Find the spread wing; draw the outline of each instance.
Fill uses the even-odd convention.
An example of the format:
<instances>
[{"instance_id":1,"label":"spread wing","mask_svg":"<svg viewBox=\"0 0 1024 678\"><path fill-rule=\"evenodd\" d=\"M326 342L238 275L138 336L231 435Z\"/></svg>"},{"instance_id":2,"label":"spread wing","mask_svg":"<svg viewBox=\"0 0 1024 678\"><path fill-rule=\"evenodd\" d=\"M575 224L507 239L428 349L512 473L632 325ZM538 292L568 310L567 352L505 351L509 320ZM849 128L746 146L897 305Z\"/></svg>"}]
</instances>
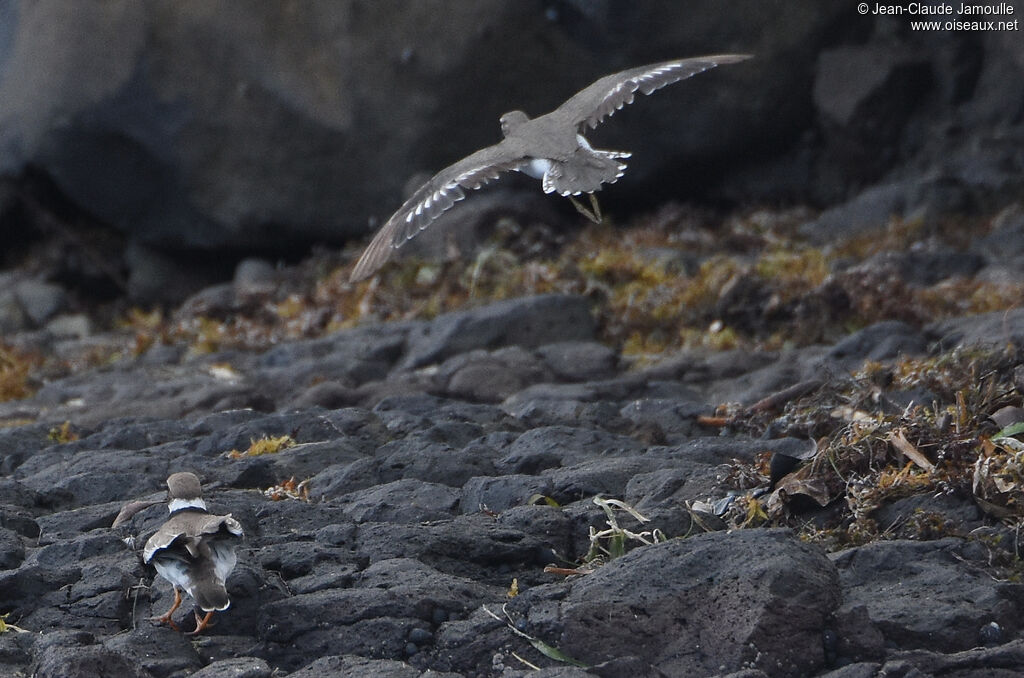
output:
<instances>
[{"instance_id":1,"label":"spread wing","mask_svg":"<svg viewBox=\"0 0 1024 678\"><path fill-rule=\"evenodd\" d=\"M586 126L593 128L627 104L632 103L636 92L648 95L659 89L719 65L734 63L748 59L752 55L733 54L698 57L664 62L635 68L601 78L569 99L560 109L579 111L573 122L582 132Z\"/></svg>"},{"instance_id":2,"label":"spread wing","mask_svg":"<svg viewBox=\"0 0 1024 678\"><path fill-rule=\"evenodd\" d=\"M444 212L466 196L463 189L477 189L508 171L517 170L527 159L506 140L500 143L478 151L440 172L421 187L397 210L377 233L358 261L350 277L353 282L367 278L386 262L393 251L427 227Z\"/></svg>"},{"instance_id":3,"label":"spread wing","mask_svg":"<svg viewBox=\"0 0 1024 678\"><path fill-rule=\"evenodd\" d=\"M195 545L200 538L226 538L241 537L243 533L242 525L229 514L224 516L173 516L148 539L143 551L143 563L149 563L158 552L167 552L167 555L175 555L174 547L176 543L186 550L180 556L185 557L189 554L194 557Z\"/></svg>"}]
</instances>

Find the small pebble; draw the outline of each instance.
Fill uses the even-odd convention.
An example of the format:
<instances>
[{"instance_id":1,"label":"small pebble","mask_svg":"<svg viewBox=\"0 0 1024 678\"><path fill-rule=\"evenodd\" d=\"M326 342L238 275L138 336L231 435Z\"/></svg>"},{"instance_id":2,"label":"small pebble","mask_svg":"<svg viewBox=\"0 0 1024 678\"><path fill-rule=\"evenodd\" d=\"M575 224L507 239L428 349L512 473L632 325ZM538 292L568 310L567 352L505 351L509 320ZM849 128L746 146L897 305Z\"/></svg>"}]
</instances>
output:
<instances>
[{"instance_id":1,"label":"small pebble","mask_svg":"<svg viewBox=\"0 0 1024 678\"><path fill-rule=\"evenodd\" d=\"M994 621L992 621L981 628L979 632L979 641L984 646L993 646L1002 644L1004 637L1003 631L999 624Z\"/></svg>"},{"instance_id":2,"label":"small pebble","mask_svg":"<svg viewBox=\"0 0 1024 678\"><path fill-rule=\"evenodd\" d=\"M415 628L410 631L408 639L411 642L420 645L432 641L434 636L433 633L426 629L420 628Z\"/></svg>"}]
</instances>

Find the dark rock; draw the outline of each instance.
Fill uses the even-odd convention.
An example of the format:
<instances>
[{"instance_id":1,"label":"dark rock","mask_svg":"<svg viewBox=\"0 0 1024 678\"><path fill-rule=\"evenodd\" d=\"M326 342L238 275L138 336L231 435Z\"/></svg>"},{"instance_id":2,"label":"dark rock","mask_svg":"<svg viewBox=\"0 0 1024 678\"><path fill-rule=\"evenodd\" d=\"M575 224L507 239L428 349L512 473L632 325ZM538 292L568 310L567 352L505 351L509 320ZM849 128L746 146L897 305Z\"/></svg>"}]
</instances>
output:
<instances>
[{"instance_id":1,"label":"dark rock","mask_svg":"<svg viewBox=\"0 0 1024 678\"><path fill-rule=\"evenodd\" d=\"M890 275L913 285L927 287L951 278L972 276L984 266L984 259L980 255L946 249L935 251L912 250L905 252L887 252L876 255L866 260L852 270L862 269Z\"/></svg>"},{"instance_id":2,"label":"dark rock","mask_svg":"<svg viewBox=\"0 0 1024 678\"><path fill-rule=\"evenodd\" d=\"M578 667L567 666L553 666L541 669L534 674L539 678L593 678L596 674Z\"/></svg>"},{"instance_id":3,"label":"dark rock","mask_svg":"<svg viewBox=\"0 0 1024 678\"><path fill-rule=\"evenodd\" d=\"M332 560L326 562L323 566L315 565L310 574L301 575L287 581L289 588L295 594L313 593L329 589L350 588L360 568L361 559L356 559L360 561L341 565ZM281 570L282 579L293 575L300 570L287 571ZM268 570L274 568L268 566Z\"/></svg>"},{"instance_id":4,"label":"dark rock","mask_svg":"<svg viewBox=\"0 0 1024 678\"><path fill-rule=\"evenodd\" d=\"M30 509L41 503L42 497L35 491L13 478L3 477L0 481L0 504L9 505ZM13 447L21 444L17 437L13 436L4 440ZM7 453L5 444L3 451Z\"/></svg>"},{"instance_id":5,"label":"dark rock","mask_svg":"<svg viewBox=\"0 0 1024 678\"><path fill-rule=\"evenodd\" d=\"M605 345L591 341L568 341L540 346L536 352L559 379L570 381L594 381L609 378L615 375L618 365L618 357L614 351Z\"/></svg>"},{"instance_id":6,"label":"dark rock","mask_svg":"<svg viewBox=\"0 0 1024 678\"><path fill-rule=\"evenodd\" d=\"M972 316L968 319L950 319L929 324L925 329L926 334L930 339L937 340L941 348L946 350L958 345L973 345L995 347L1001 347L1011 344L1019 345L1024 342L1024 309L1016 308L1008 310Z\"/></svg>"},{"instance_id":7,"label":"dark rock","mask_svg":"<svg viewBox=\"0 0 1024 678\"><path fill-rule=\"evenodd\" d=\"M128 658L137 665L157 678L166 678L170 676L186 674L191 675L203 666L195 649L187 637L167 627L159 626L147 621L141 623L137 628L112 636L103 643L104 647Z\"/></svg>"},{"instance_id":8,"label":"dark rock","mask_svg":"<svg viewBox=\"0 0 1024 678\"><path fill-rule=\"evenodd\" d=\"M235 294L240 301L257 300L267 297L273 292L279 282L277 272L272 264L266 260L255 258L248 258L239 262L235 268L232 284Z\"/></svg>"},{"instance_id":9,"label":"dark rock","mask_svg":"<svg viewBox=\"0 0 1024 678\"><path fill-rule=\"evenodd\" d=\"M991 260L1012 262L1024 256L1024 210L1018 202L1005 209L992 220L992 230L986 235L976 240L971 243L971 250L984 256Z\"/></svg>"},{"instance_id":10,"label":"dark rock","mask_svg":"<svg viewBox=\"0 0 1024 678\"><path fill-rule=\"evenodd\" d=\"M28 317L17 300L13 290L0 289L0 331L6 334L23 331L29 327Z\"/></svg>"},{"instance_id":11,"label":"dark rock","mask_svg":"<svg viewBox=\"0 0 1024 678\"><path fill-rule=\"evenodd\" d=\"M359 461L365 458L364 447L356 442L348 440L334 440L325 442L305 443L284 449L276 453L240 460L235 465L239 473L230 484L237 487L254 487L262 489L293 477L299 480L308 478L327 466ZM250 466L256 467L265 466L265 469L255 468L248 472Z\"/></svg>"},{"instance_id":12,"label":"dark rock","mask_svg":"<svg viewBox=\"0 0 1024 678\"><path fill-rule=\"evenodd\" d=\"M514 506L500 512L497 521L499 525L508 527L542 540L552 551L552 559L559 557L567 560L576 554L573 548L575 526L571 516L559 508L541 502L535 505Z\"/></svg>"},{"instance_id":13,"label":"dark rock","mask_svg":"<svg viewBox=\"0 0 1024 678\"><path fill-rule=\"evenodd\" d=\"M474 513L482 511L492 511L500 514L511 508L524 505L534 495L550 496L552 492L552 484L549 478L533 475L508 474L495 477L480 476L471 478L463 486L460 502L462 513Z\"/></svg>"},{"instance_id":14,"label":"dark rock","mask_svg":"<svg viewBox=\"0 0 1024 678\"><path fill-rule=\"evenodd\" d=\"M556 401L553 405L557 406L557 401L570 401L591 402L602 400L622 400L633 397L643 396L648 381L637 375L627 374L613 379L600 381L568 384L540 384L525 388L507 398L502 405L507 409L517 411L535 401L539 402L542 409L550 401Z\"/></svg>"},{"instance_id":15,"label":"dark rock","mask_svg":"<svg viewBox=\"0 0 1024 678\"><path fill-rule=\"evenodd\" d=\"M849 173L844 182L855 181L866 182L876 180L899 159L897 151L904 126L932 84L930 66L920 54L897 47L870 44L866 45L849 45L824 51L820 54L814 89L814 101L826 129L829 145L824 158L827 167L846 167Z\"/></svg>"},{"instance_id":16,"label":"dark rock","mask_svg":"<svg viewBox=\"0 0 1024 678\"><path fill-rule=\"evenodd\" d=\"M660 460L647 458L623 458L612 457L588 461L570 466L547 471L543 474L549 478L552 484L550 495L561 503L589 499L597 495L620 496L625 492L627 485L635 475L655 469L660 464Z\"/></svg>"},{"instance_id":17,"label":"dark rock","mask_svg":"<svg viewBox=\"0 0 1024 678\"><path fill-rule=\"evenodd\" d=\"M907 324L899 321L883 321L852 334L837 343L828 353L829 357L836 360L850 362L868 360L878 361L897 357L902 354L907 355L916 355L923 354L927 346L926 340L919 331Z\"/></svg>"},{"instance_id":18,"label":"dark rock","mask_svg":"<svg viewBox=\"0 0 1024 678\"><path fill-rule=\"evenodd\" d=\"M945 652L968 649L977 643L978 628L993 620L1014 634L1019 627L1015 610L1021 603L1020 587L996 581L959 558L965 544L961 539L948 538L933 542L896 541L875 543L839 552L832 557L838 569L844 592L843 609L864 605L872 622L885 637L888 645L908 649L933 649Z\"/></svg>"},{"instance_id":19,"label":"dark rock","mask_svg":"<svg viewBox=\"0 0 1024 678\"><path fill-rule=\"evenodd\" d=\"M667 675L649 663L635 656L626 656L607 661L590 667L586 670L585 675L599 676L601 678L611 678L615 676L642 675L654 678L667 678Z\"/></svg>"},{"instance_id":20,"label":"dark rock","mask_svg":"<svg viewBox=\"0 0 1024 678\"><path fill-rule=\"evenodd\" d=\"M911 191L912 181L893 181L872 186L861 192L847 201L824 210L817 218L803 225L800 229L802 235L817 243L825 243L840 238L881 229L893 215L902 215L906 209L906 195Z\"/></svg>"},{"instance_id":21,"label":"dark rock","mask_svg":"<svg viewBox=\"0 0 1024 678\"><path fill-rule=\"evenodd\" d=\"M357 588L325 591L299 595L269 604L265 608L259 622L259 637L276 644L287 644L288 649L281 648L286 663L297 662L311 653L324 654L328 644L341 650L367 656L402 656L412 629L421 628L432 619L437 609L460 616L466 613L470 605L495 596L494 592L469 581L441 574L420 563L402 559L381 561L364 571Z\"/></svg>"},{"instance_id":22,"label":"dark rock","mask_svg":"<svg viewBox=\"0 0 1024 678\"><path fill-rule=\"evenodd\" d=\"M52 468L24 478L25 483L45 493L52 503L69 508L89 506L114 502L124 497L127 491L128 496L145 494L150 488L149 477L166 473L166 461L143 455L133 455L123 452L97 452L85 457L80 457L75 463L63 468Z\"/></svg>"},{"instance_id":23,"label":"dark rock","mask_svg":"<svg viewBox=\"0 0 1024 678\"><path fill-rule=\"evenodd\" d=\"M170 303L185 300L192 308L221 310L230 306L233 299L232 289L227 285L213 287L220 279L226 278L230 270L226 263L215 259L194 258L184 262L172 249L164 249L152 246L141 239L129 241L123 252L124 265L130 270L125 284L129 298L141 302L155 302Z\"/></svg>"},{"instance_id":24,"label":"dark rock","mask_svg":"<svg viewBox=\"0 0 1024 678\"><path fill-rule=\"evenodd\" d=\"M450 396L476 402L498 402L532 384L547 381L552 375L533 354L516 345L491 352L479 350L461 354L449 359L438 368L446 380L445 393Z\"/></svg>"},{"instance_id":25,"label":"dark rock","mask_svg":"<svg viewBox=\"0 0 1024 678\"><path fill-rule=\"evenodd\" d=\"M360 403L361 397L355 389L345 385L332 382L321 382L310 386L309 388L297 395L292 404L299 408L320 407L328 409L338 409Z\"/></svg>"},{"instance_id":26,"label":"dark rock","mask_svg":"<svg viewBox=\"0 0 1024 678\"><path fill-rule=\"evenodd\" d=\"M820 670L824 664L821 630L840 602L839 583L834 569L820 552L799 542L787 530L754 530L730 533L715 533L638 549L609 563L573 586L560 609L562 629L556 646L570 655L590 663L623 655L636 655L670 675L707 674L727 668L758 667L772 676L801 676Z\"/></svg>"},{"instance_id":27,"label":"dark rock","mask_svg":"<svg viewBox=\"0 0 1024 678\"><path fill-rule=\"evenodd\" d=\"M408 438L385 445L377 451L380 458L379 476L382 482L405 478L415 479L457 487L462 487L471 477L489 475L495 472L493 461L498 454L491 446L478 443L469 444L459 449L454 449L448 443L412 438ZM437 431L439 427L432 427L432 431Z\"/></svg>"},{"instance_id":28,"label":"dark rock","mask_svg":"<svg viewBox=\"0 0 1024 678\"><path fill-rule=\"evenodd\" d=\"M504 473L536 474L546 469L570 465L591 459L595 457L634 453L642 447L636 440L599 431L563 426L552 426L530 430L519 436L511 445L507 453L495 462L496 468Z\"/></svg>"},{"instance_id":29,"label":"dark rock","mask_svg":"<svg viewBox=\"0 0 1024 678\"><path fill-rule=\"evenodd\" d=\"M430 521L451 517L459 502L460 491L450 486L410 479L403 479L341 496L337 500L349 517L358 524L365 522L391 522L406 523Z\"/></svg>"},{"instance_id":30,"label":"dark rock","mask_svg":"<svg viewBox=\"0 0 1024 678\"><path fill-rule=\"evenodd\" d=\"M701 430L696 420L698 416L711 414L711 409L698 401L682 401L675 399L642 398L629 402L620 411L621 415L639 427L656 427L665 437L665 442L677 442L695 435Z\"/></svg>"},{"instance_id":31,"label":"dark rock","mask_svg":"<svg viewBox=\"0 0 1024 678\"><path fill-rule=\"evenodd\" d=\"M406 327L385 325L355 328L352 332L327 336L322 338L282 344L264 353L259 362L259 377L265 388L279 399L287 398L291 393L309 388L321 382L335 382L349 387L384 378L400 355L405 343Z\"/></svg>"},{"instance_id":32,"label":"dark rock","mask_svg":"<svg viewBox=\"0 0 1024 678\"><path fill-rule=\"evenodd\" d=\"M39 548L33 549L25 563L45 567L59 567L68 564L81 565L82 561L98 557L104 559L111 555L124 555L125 544L117 536L105 531L94 531L83 535L69 536L57 533L42 535L46 540L40 539Z\"/></svg>"},{"instance_id":33,"label":"dark rock","mask_svg":"<svg viewBox=\"0 0 1024 678\"><path fill-rule=\"evenodd\" d=\"M67 294L61 286L36 280L26 280L17 284L14 291L16 299L36 327L40 326L53 317L67 302Z\"/></svg>"},{"instance_id":34,"label":"dark rock","mask_svg":"<svg viewBox=\"0 0 1024 678\"><path fill-rule=\"evenodd\" d=\"M118 5L71 16L63 8L37 7L15 13L9 20L10 42L21 47L3 53L6 78L0 101L21 101L2 107L4 174L19 175L26 166L38 166L75 203L104 222L117 225L151 248L209 251L218 247L287 251L301 244L362 234L370 217L383 218L389 205L397 206L403 183L417 170L436 171L456 158L499 139L497 116L516 107L539 115L602 75L652 59L678 57L678 47L723 30L718 10L678 12L667 6L629 8L623 13L602 7L585 19L569 5L524 13L518 3L496 2L463 15L457 10L440 31L422 31L430 12L393 12L343 3L284 15L270 9L248 15L227 7L203 12ZM810 89L810 73L791 65L811 62L817 33L829 24L832 13L818 10L777 17L765 12L731 28L718 44L743 44L762 54L777 51L764 67L782 75L767 84L725 97L694 96L693 92L736 89L735 75L719 76L678 95L664 94L646 103L648 124L609 132L611 148L627 147L637 154L636 177L655 176L676 157L712 157L721 142L740 150L759 138L791 137L810 112L810 96L793 97L791 88ZM506 69L494 56L545 46L561 66L542 82L529 76L533 69ZM235 56L197 78L209 55L223 49ZM579 50L577 44L630 45L646 41L647 52L617 48ZM185 256L189 270L220 262L228 274L231 263ZM651 44L649 25L673 26ZM272 25L268 41L251 41L252 32ZM396 115L395 101L422 102ZM177 279L185 283L199 274L179 268ZM157 286L160 276L150 276L149 293L167 291ZM345 190L311 190L322 183ZM462 128L461 137L438 133ZM277 63L272 72L253 65Z\"/></svg>"},{"instance_id":35,"label":"dark rock","mask_svg":"<svg viewBox=\"0 0 1024 678\"><path fill-rule=\"evenodd\" d=\"M949 674L978 676L1018 670L1020 585L993 580L990 559L1014 538L1006 526L986 527L972 499L958 490L888 499L869 515L891 537L914 537L847 550L829 561L785 531L727 530L726 520L692 512L693 502L736 502L743 494L730 483L731 471L768 453L801 461L820 437L784 396L832 398L832 386L870 357L888 369L903 352L937 355L931 341L988 335L1002 348L1020 325L1012 312L937 322L920 332L910 323L878 324L835 343L774 352L681 353L657 365L617 373L616 354L587 340L528 346L517 343L466 348L412 373L400 366L410 335L426 342L429 323L371 326L257 352L230 350L208 357L169 352L115 362L96 371L51 378L36 397L0 406L0 416L34 406L38 423L0 428L0 615L32 633L0 633L0 673L29 675L36 665L55 675L81 658L81 674L128 662L143 676L264 675L316 670L480 676L525 676L528 670L513 652L552 676L801 675ZM233 603L195 640L146 620L171 606L171 587L140 562L138 548L167 515L163 502L141 510L114 531L109 525L127 501L162 500L169 471L198 472L211 511L234 514L247 529L238 564L226 584ZM637 547L580 577L544 571L545 566L579 567L591 547L590 531L609 527L594 495L623 500L650 521L617 512L619 525L634 532L658 530L672 541ZM444 383L465 366L520 365L549 381L522 388L496 407L445 394ZM422 374L437 392L384 397L368 407L295 407L310 384L291 384L292 372L302 380L333 373L355 391L371 383L411 385ZM912 404L936 401L942 388L895 388L880 371L873 408L895 415ZM233 365L232 393L247 401L273 388L272 411L222 409L223 361ZM587 663L587 669L560 665L507 628L502 609L515 627ZM298 443L273 454L228 456L262 437L286 435ZM696 419L735 399L753 403L724 427ZM80 412L70 423L79 440L60 443L47 437L54 417ZM292 477L308 482L309 502L264 491ZM777 418L766 437L747 437L766 417ZM192 604L186 600L175 620L192 629ZM1010 388L998 405L1020 406ZM954 651L987 642L987 650Z\"/></svg>"},{"instance_id":36,"label":"dark rock","mask_svg":"<svg viewBox=\"0 0 1024 678\"><path fill-rule=\"evenodd\" d=\"M0 671L4 671L5 675L16 676L25 676L30 675L30 668L37 634L27 632L22 633L9 628L9 632L0 636Z\"/></svg>"},{"instance_id":37,"label":"dark rock","mask_svg":"<svg viewBox=\"0 0 1024 678\"><path fill-rule=\"evenodd\" d=\"M67 647L51 646L40 653L33 675L39 678L95 678L99 676L122 676L126 678L153 678L153 674L128 656L101 646Z\"/></svg>"},{"instance_id":38,"label":"dark rock","mask_svg":"<svg viewBox=\"0 0 1024 678\"><path fill-rule=\"evenodd\" d=\"M40 516L35 521L41 531L45 533L43 537L43 544L51 543L45 535L52 534L70 535L76 533L85 533L96 529L109 527L123 506L123 502L111 502L94 504L80 508L56 512Z\"/></svg>"},{"instance_id":39,"label":"dark rock","mask_svg":"<svg viewBox=\"0 0 1024 678\"><path fill-rule=\"evenodd\" d=\"M565 295L544 295L535 297L512 299L476 309L443 314L421 329L415 328L409 335L409 349L401 364L404 369L411 369L442 361L451 356L477 349L490 349L505 346L532 348L561 341L592 339L594 332L594 322L590 314L589 304L585 298Z\"/></svg>"},{"instance_id":40,"label":"dark rock","mask_svg":"<svg viewBox=\"0 0 1024 678\"><path fill-rule=\"evenodd\" d=\"M861 662L862 663L850 664L838 669L821 674L821 678L875 678L878 674L881 665L877 663Z\"/></svg>"},{"instance_id":41,"label":"dark rock","mask_svg":"<svg viewBox=\"0 0 1024 678\"><path fill-rule=\"evenodd\" d=\"M645 473L639 473L630 479L623 493L625 500L642 513L658 508L662 508L700 499L706 499L715 486L719 471L710 465L695 463L686 463Z\"/></svg>"},{"instance_id":42,"label":"dark rock","mask_svg":"<svg viewBox=\"0 0 1024 678\"><path fill-rule=\"evenodd\" d=\"M289 678L345 678L351 676L357 676L369 678L420 678L421 672L405 663L399 661L382 659L373 659L352 655L344 656L328 656L320 658L298 671L289 674ZM444 674L437 674L440 678Z\"/></svg>"},{"instance_id":43,"label":"dark rock","mask_svg":"<svg viewBox=\"0 0 1024 678\"><path fill-rule=\"evenodd\" d=\"M776 355L760 354L758 362L743 371L750 363L746 361L724 368L716 363L707 365L707 369L733 375L715 379L701 370L685 379L708 379L709 383L702 396L708 402L736 402L752 405L763 399L795 384L821 378L823 374L829 374L836 367L830 364L826 356L827 349L819 346L810 346L805 348L788 350Z\"/></svg>"},{"instance_id":44,"label":"dark rock","mask_svg":"<svg viewBox=\"0 0 1024 678\"><path fill-rule=\"evenodd\" d=\"M495 586L507 586L515 572L542 568L551 561L550 551L541 537L496 523L493 518L479 513L458 517L449 522L424 525L365 523L359 527L356 549L359 555L371 562L396 558L416 558L441 572L461 577L467 577Z\"/></svg>"},{"instance_id":45,"label":"dark rock","mask_svg":"<svg viewBox=\"0 0 1024 678\"><path fill-rule=\"evenodd\" d=\"M24 623L32 630L43 629L42 625L34 626L32 615L41 612L49 618L62 618L61 614L51 615L48 606L62 604L66 597L59 589L71 585L80 579L80 569L73 564L60 568L47 568L23 563L17 570L0 571L0 593L11 616L9 621L20 625Z\"/></svg>"},{"instance_id":46,"label":"dark rock","mask_svg":"<svg viewBox=\"0 0 1024 678\"><path fill-rule=\"evenodd\" d=\"M20 537L17 533L5 527L0 527L0 570L10 570L19 567L23 561L25 556L25 549Z\"/></svg>"},{"instance_id":47,"label":"dark rock","mask_svg":"<svg viewBox=\"0 0 1024 678\"><path fill-rule=\"evenodd\" d=\"M886 675L954 675L969 678L1009 678L1019 674L1024 667L1024 641L1018 639L994 648L979 648L956 652L926 651L922 650L898 653L881 667L881 671Z\"/></svg>"},{"instance_id":48,"label":"dark rock","mask_svg":"<svg viewBox=\"0 0 1024 678\"><path fill-rule=\"evenodd\" d=\"M373 411L393 435L406 434L444 422L463 424L476 424L486 428L497 426L504 428L508 426L509 419L501 409L490 405L468 403L446 399L424 394L402 397L392 397L381 401L374 407Z\"/></svg>"},{"instance_id":49,"label":"dark rock","mask_svg":"<svg viewBox=\"0 0 1024 678\"><path fill-rule=\"evenodd\" d=\"M271 678L273 671L265 660L257 657L238 657L216 661L191 674L192 678Z\"/></svg>"},{"instance_id":50,"label":"dark rock","mask_svg":"<svg viewBox=\"0 0 1024 678\"><path fill-rule=\"evenodd\" d=\"M511 662L516 661L507 655L509 630L501 620L495 619L480 608L464 618L450 621L441 620L440 627L436 636L435 648L431 654L432 664L440 671L452 671L459 675L465 675L475 671L474 667L481 667L484 673L502 670L502 657Z\"/></svg>"},{"instance_id":51,"label":"dark rock","mask_svg":"<svg viewBox=\"0 0 1024 678\"><path fill-rule=\"evenodd\" d=\"M880 660L885 654L886 637L872 622L867 609L864 605L846 605L836 612L835 619L837 634L837 641L835 651L837 661L850 662L862 662L870 660Z\"/></svg>"},{"instance_id":52,"label":"dark rock","mask_svg":"<svg viewBox=\"0 0 1024 678\"><path fill-rule=\"evenodd\" d=\"M137 579L127 572L118 567L113 567L106 563L85 564L81 570L81 578L71 586L68 592L68 611L77 616L97 618L98 625L103 620L111 620L119 622L126 617L128 600L126 595L133 584L137 583ZM133 569L134 563L125 563L129 570Z\"/></svg>"},{"instance_id":53,"label":"dark rock","mask_svg":"<svg viewBox=\"0 0 1024 678\"><path fill-rule=\"evenodd\" d=\"M568 397L551 399L546 396L554 395L549 387L543 386L538 389L528 388L505 401L504 406L511 415L524 425L531 428L554 426L592 426L614 431L619 431L629 427L629 422L619 415L617 404L613 402L598 402L569 399L573 395L589 396L580 392L559 394ZM517 397L523 393L530 398L522 401ZM588 385L571 385L585 389Z\"/></svg>"},{"instance_id":54,"label":"dark rock","mask_svg":"<svg viewBox=\"0 0 1024 678\"><path fill-rule=\"evenodd\" d=\"M898 500L879 508L871 517L897 537L919 540L935 539L952 535L960 536L970 534L974 529L983 526L983 515L973 499L942 494L937 496L919 495Z\"/></svg>"},{"instance_id":55,"label":"dark rock","mask_svg":"<svg viewBox=\"0 0 1024 678\"><path fill-rule=\"evenodd\" d=\"M0 504L0 528L5 528L25 537L34 538L38 537L40 530L39 525L29 512L25 509L17 506L5 505Z\"/></svg>"},{"instance_id":56,"label":"dark rock","mask_svg":"<svg viewBox=\"0 0 1024 678\"><path fill-rule=\"evenodd\" d=\"M310 574L321 563L332 569L342 564L347 564L354 559L350 553L325 546L320 542L300 541L290 541L278 544L270 544L261 549L257 557L262 568L275 572L283 579L288 580ZM348 573L346 567L342 565L339 569L344 573Z\"/></svg>"},{"instance_id":57,"label":"dark rock","mask_svg":"<svg viewBox=\"0 0 1024 678\"><path fill-rule=\"evenodd\" d=\"M370 488L381 482L379 470L381 461L370 458L365 458L348 463L336 464L328 467L318 473L310 479L311 492L313 496L325 499L330 499L344 495L354 491Z\"/></svg>"}]
</instances>

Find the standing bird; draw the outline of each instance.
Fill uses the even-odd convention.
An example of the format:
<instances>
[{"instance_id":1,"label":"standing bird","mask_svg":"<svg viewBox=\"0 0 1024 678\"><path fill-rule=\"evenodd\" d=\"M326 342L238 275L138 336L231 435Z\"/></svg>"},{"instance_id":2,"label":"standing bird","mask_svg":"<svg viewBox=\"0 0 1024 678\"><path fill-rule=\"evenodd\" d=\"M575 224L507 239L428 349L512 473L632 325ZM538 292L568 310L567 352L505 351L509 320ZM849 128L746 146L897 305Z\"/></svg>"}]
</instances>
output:
<instances>
[{"instance_id":1,"label":"standing bird","mask_svg":"<svg viewBox=\"0 0 1024 678\"><path fill-rule=\"evenodd\" d=\"M159 575L172 584L175 598L171 607L164 615L151 619L178 629L171 617L182 602L181 589L185 590L192 598L197 608L206 613L203 617L195 610L196 628L190 635L198 634L208 626L214 612L227 609L231 603L224 583L237 562L235 549L243 531L240 523L230 515L216 516L209 513L201 495L201 483L194 473L182 472L171 475L167 480L170 517L146 542L143 553L143 561L147 564L152 563Z\"/></svg>"},{"instance_id":2,"label":"standing bird","mask_svg":"<svg viewBox=\"0 0 1024 678\"><path fill-rule=\"evenodd\" d=\"M601 78L569 99L553 111L533 120L519 110L506 113L499 119L504 139L499 143L476 152L441 171L415 192L382 227L359 259L350 277L353 282L368 278L388 259L392 252L428 226L445 211L465 197L464 189L477 189L508 171L520 171L541 180L545 193L556 192L570 199L580 213L597 223L602 219L594 192L604 183L613 183L624 174L626 164L619 161L629 157L631 153L593 149L582 134L634 100L636 91L648 95L661 88L717 66L747 60L751 55L731 54L675 60L635 68ZM572 196L589 193L592 211L588 210Z\"/></svg>"}]
</instances>

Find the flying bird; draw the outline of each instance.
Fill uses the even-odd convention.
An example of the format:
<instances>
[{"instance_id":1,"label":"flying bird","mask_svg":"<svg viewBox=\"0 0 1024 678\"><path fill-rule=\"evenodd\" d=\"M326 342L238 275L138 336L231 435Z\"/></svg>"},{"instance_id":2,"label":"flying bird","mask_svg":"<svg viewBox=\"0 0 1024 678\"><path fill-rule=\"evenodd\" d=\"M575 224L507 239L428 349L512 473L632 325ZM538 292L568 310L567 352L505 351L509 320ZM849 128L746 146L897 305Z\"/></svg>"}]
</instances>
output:
<instances>
[{"instance_id":1,"label":"flying bird","mask_svg":"<svg viewBox=\"0 0 1024 678\"><path fill-rule=\"evenodd\" d=\"M717 66L747 60L751 55L727 54L668 61L631 69L603 77L573 96L553 111L534 119L517 110L502 114L500 122L504 139L497 144L475 152L438 173L415 192L389 219L375 236L356 264L349 279L353 282L368 278L387 261L393 251L427 227L446 210L465 197L465 190L477 189L508 171L518 171L541 180L543 191L568 197L579 212L597 223L602 219L594 192L605 183L613 183L624 173L629 152L593 149L583 134L590 128L594 128L625 105L633 102L636 91L648 95L661 88ZM589 193L591 210L586 209L574 196Z\"/></svg>"},{"instance_id":2,"label":"flying bird","mask_svg":"<svg viewBox=\"0 0 1024 678\"><path fill-rule=\"evenodd\" d=\"M231 606L225 583L237 560L235 549L243 533L242 525L230 515L218 516L210 514L202 497L200 479L193 473L184 472L171 475L167 480L170 517L146 542L143 553L144 563L153 565L160 576L170 582L174 591L174 603L165 614L151 620L166 624L178 630L171 617L182 603L181 591L185 590L195 603L196 628L190 635L198 634L208 626L215 611L222 611ZM205 616L200 616L198 610L204 611Z\"/></svg>"}]
</instances>

